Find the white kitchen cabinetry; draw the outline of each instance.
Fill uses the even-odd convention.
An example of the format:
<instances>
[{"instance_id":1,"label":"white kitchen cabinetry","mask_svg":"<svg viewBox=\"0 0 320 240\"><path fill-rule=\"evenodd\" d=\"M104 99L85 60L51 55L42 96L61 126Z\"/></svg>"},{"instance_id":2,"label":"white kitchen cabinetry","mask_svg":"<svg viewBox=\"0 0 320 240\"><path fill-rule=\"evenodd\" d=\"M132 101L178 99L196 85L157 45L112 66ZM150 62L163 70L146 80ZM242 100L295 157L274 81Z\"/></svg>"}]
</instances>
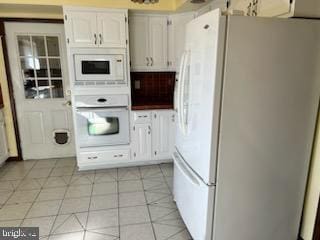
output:
<instances>
[{"instance_id":1,"label":"white kitchen cabinetry","mask_svg":"<svg viewBox=\"0 0 320 240\"><path fill-rule=\"evenodd\" d=\"M172 110L157 110L153 111L132 111L133 116L132 118L134 123L133 128L132 140L133 144L133 155L134 159L139 161L162 160L166 160L170 159L174 149L175 135L175 112Z\"/></svg>"},{"instance_id":2,"label":"white kitchen cabinetry","mask_svg":"<svg viewBox=\"0 0 320 240\"><path fill-rule=\"evenodd\" d=\"M168 43L168 39L167 16L153 15L131 15L130 18L129 30L130 34L131 68L132 71L166 71L168 68L168 59L167 55Z\"/></svg>"},{"instance_id":3,"label":"white kitchen cabinetry","mask_svg":"<svg viewBox=\"0 0 320 240\"><path fill-rule=\"evenodd\" d=\"M231 0L230 8L238 10L242 10L247 15L253 16L270 17L293 17L320 18L320 7L319 0Z\"/></svg>"},{"instance_id":4,"label":"white kitchen cabinetry","mask_svg":"<svg viewBox=\"0 0 320 240\"><path fill-rule=\"evenodd\" d=\"M175 115L173 111L153 111L152 127L153 131L152 133L152 137L153 159L170 159L172 154L174 150L175 138Z\"/></svg>"},{"instance_id":5,"label":"white kitchen cabinetry","mask_svg":"<svg viewBox=\"0 0 320 240\"><path fill-rule=\"evenodd\" d=\"M97 10L91 9L85 10L82 8L64 7L64 16L66 33L67 43L69 47L85 47L87 48L94 47L126 48L127 40L127 10Z\"/></svg>"},{"instance_id":6,"label":"white kitchen cabinetry","mask_svg":"<svg viewBox=\"0 0 320 240\"><path fill-rule=\"evenodd\" d=\"M179 66L182 54L184 50L185 44L186 24L195 18L195 13L191 12L189 13L175 14L169 16L168 37L169 46L168 47L168 61L170 69L171 69L177 72L179 71Z\"/></svg>"},{"instance_id":7,"label":"white kitchen cabinetry","mask_svg":"<svg viewBox=\"0 0 320 240\"><path fill-rule=\"evenodd\" d=\"M134 127L133 132L134 146L134 157L135 159L144 160L151 160L152 158L152 147L151 142L152 144L151 131L151 123L146 123L144 124L135 124Z\"/></svg>"},{"instance_id":8,"label":"white kitchen cabinetry","mask_svg":"<svg viewBox=\"0 0 320 240\"><path fill-rule=\"evenodd\" d=\"M9 156L8 151L8 149L6 135L5 125L4 118L2 111L1 109L0 112L0 165L6 161Z\"/></svg>"}]
</instances>

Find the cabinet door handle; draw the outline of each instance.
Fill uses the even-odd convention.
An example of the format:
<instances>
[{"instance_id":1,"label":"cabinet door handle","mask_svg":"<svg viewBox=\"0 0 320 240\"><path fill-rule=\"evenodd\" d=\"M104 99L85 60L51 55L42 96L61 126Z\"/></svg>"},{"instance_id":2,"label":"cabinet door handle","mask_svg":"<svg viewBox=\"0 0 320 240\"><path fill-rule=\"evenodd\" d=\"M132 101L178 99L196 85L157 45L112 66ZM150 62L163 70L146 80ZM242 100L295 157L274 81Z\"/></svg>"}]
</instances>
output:
<instances>
[{"instance_id":1,"label":"cabinet door handle","mask_svg":"<svg viewBox=\"0 0 320 240\"><path fill-rule=\"evenodd\" d=\"M95 32L94 37L95 45L97 45L97 34Z\"/></svg>"},{"instance_id":2,"label":"cabinet door handle","mask_svg":"<svg viewBox=\"0 0 320 240\"><path fill-rule=\"evenodd\" d=\"M100 40L100 45L102 45L103 41L102 34L100 32L99 36Z\"/></svg>"},{"instance_id":3,"label":"cabinet door handle","mask_svg":"<svg viewBox=\"0 0 320 240\"><path fill-rule=\"evenodd\" d=\"M89 160L96 159L99 157L95 156L93 157L88 157Z\"/></svg>"},{"instance_id":4,"label":"cabinet door handle","mask_svg":"<svg viewBox=\"0 0 320 240\"><path fill-rule=\"evenodd\" d=\"M148 57L146 57L147 63L147 65L148 67L150 62Z\"/></svg>"},{"instance_id":5,"label":"cabinet door handle","mask_svg":"<svg viewBox=\"0 0 320 240\"><path fill-rule=\"evenodd\" d=\"M151 56L150 60L151 58L151 66L153 66L153 58Z\"/></svg>"}]
</instances>

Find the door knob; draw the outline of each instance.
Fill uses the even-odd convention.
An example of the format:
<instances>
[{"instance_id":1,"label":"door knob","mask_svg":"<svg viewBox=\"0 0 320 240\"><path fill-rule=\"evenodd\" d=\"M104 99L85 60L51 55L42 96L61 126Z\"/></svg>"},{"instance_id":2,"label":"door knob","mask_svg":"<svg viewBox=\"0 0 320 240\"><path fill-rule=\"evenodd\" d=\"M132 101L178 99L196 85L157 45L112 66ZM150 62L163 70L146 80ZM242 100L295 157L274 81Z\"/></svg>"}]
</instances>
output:
<instances>
[{"instance_id":1,"label":"door knob","mask_svg":"<svg viewBox=\"0 0 320 240\"><path fill-rule=\"evenodd\" d=\"M65 106L72 106L72 102L69 100L64 103L62 104Z\"/></svg>"}]
</instances>

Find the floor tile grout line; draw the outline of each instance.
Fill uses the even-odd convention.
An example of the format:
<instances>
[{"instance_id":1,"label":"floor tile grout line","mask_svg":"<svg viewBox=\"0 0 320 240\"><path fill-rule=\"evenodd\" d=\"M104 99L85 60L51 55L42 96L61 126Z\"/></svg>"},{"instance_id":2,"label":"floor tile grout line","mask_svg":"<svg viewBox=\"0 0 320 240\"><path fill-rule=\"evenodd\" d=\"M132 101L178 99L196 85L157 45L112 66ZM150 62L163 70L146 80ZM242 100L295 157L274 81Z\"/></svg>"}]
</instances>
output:
<instances>
[{"instance_id":1,"label":"floor tile grout line","mask_svg":"<svg viewBox=\"0 0 320 240\"><path fill-rule=\"evenodd\" d=\"M88 212L87 217L85 223L84 229L83 240L85 240L86 236L87 227L89 219L90 210L91 204L93 193L95 182L96 175L96 171L94 171L94 175L93 182L91 189L91 193L89 199L90 197L88 208Z\"/></svg>"},{"instance_id":2,"label":"floor tile grout line","mask_svg":"<svg viewBox=\"0 0 320 240\"><path fill-rule=\"evenodd\" d=\"M42 188L42 185L40 189L40 190L35 199L31 205L29 209L26 213L20 225L21 226L24 222L32 208L36 202L35 200L37 199L41 192ZM32 168L30 170L28 174L29 174L34 167L38 162L40 160L37 160L34 164ZM53 170L53 167L48 175L49 177L50 175ZM27 175L24 177L27 178Z\"/></svg>"},{"instance_id":3,"label":"floor tile grout line","mask_svg":"<svg viewBox=\"0 0 320 240\"><path fill-rule=\"evenodd\" d=\"M51 233L52 232L58 216L60 211L62 207L63 201L64 200L68 190L69 186L68 184L65 192L64 195L64 196L62 200L60 200L61 202L57 212L55 216L55 218L49 232L49 237ZM56 166L58 161L57 161L55 165ZM51 174L50 172L49 177ZM75 167L74 168L75 170Z\"/></svg>"},{"instance_id":4,"label":"floor tile grout line","mask_svg":"<svg viewBox=\"0 0 320 240\"><path fill-rule=\"evenodd\" d=\"M157 240L157 235L156 237L154 226L152 222L151 214L149 206L147 205L148 214L149 214L150 223L153 233L154 239ZM145 189L144 183L142 179L141 169L142 168L138 167L140 173L142 185L143 187L143 189ZM145 191L144 192L144 193L146 204L147 202L147 197Z\"/></svg>"},{"instance_id":5,"label":"floor tile grout line","mask_svg":"<svg viewBox=\"0 0 320 240\"><path fill-rule=\"evenodd\" d=\"M27 172L21 180L20 178L20 181L17 187L15 188L14 189L10 195L4 203L0 209L1 209L6 205L10 198L11 198L18 188L22 183L23 181L33 168L35 166L36 162L32 165L32 166Z\"/></svg>"}]
</instances>

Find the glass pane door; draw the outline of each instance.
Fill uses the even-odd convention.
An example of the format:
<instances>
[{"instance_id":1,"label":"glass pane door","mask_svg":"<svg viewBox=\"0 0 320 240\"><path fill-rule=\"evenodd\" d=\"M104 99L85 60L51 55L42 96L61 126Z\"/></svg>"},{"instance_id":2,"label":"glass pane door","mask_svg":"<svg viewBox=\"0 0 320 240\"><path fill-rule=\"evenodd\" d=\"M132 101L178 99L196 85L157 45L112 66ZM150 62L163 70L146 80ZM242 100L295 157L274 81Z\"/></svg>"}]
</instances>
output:
<instances>
[{"instance_id":1,"label":"glass pane door","mask_svg":"<svg viewBox=\"0 0 320 240\"><path fill-rule=\"evenodd\" d=\"M59 43L60 40L58 36L36 35L18 35L17 38L18 47L19 51L20 65L21 72L24 85L25 97L27 99L45 99L64 98L63 81L61 66L60 44Z\"/></svg>"}]
</instances>

